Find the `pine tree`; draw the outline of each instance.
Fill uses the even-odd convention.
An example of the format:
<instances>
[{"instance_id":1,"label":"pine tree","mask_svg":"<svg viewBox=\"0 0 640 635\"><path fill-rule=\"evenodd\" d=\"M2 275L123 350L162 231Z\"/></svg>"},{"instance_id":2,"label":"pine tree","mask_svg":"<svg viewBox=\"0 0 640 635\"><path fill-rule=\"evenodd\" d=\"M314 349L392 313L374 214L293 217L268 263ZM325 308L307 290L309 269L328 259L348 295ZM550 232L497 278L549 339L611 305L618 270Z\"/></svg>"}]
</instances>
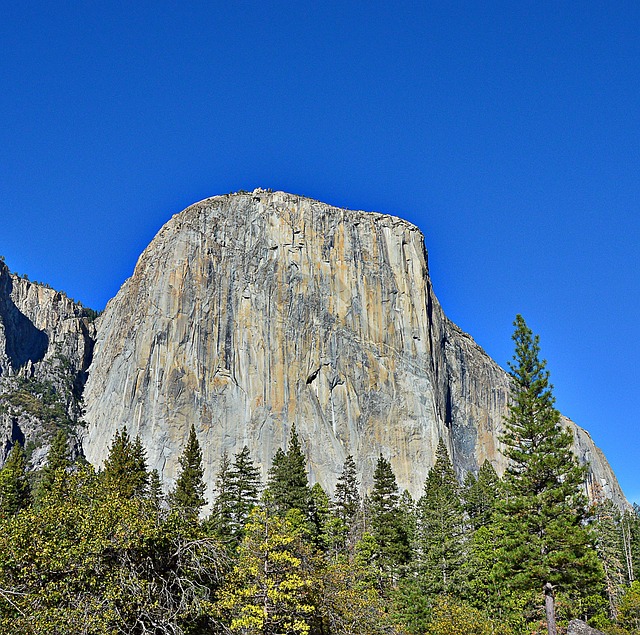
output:
<instances>
[{"instance_id":1,"label":"pine tree","mask_svg":"<svg viewBox=\"0 0 640 635\"><path fill-rule=\"evenodd\" d=\"M509 462L506 477L507 496L500 506L499 515L504 541L500 563L513 588L545 594L548 632L555 634L554 591L558 589L569 592L579 592L599 580L597 560L591 545L591 538L583 523L586 511L583 489L584 470L571 452L572 435L560 426L560 414L555 408L546 362L539 359L539 339L527 326L519 314L514 322L515 330L513 337L515 344L514 362L509 364L512 386L506 430L502 439Z\"/></svg>"},{"instance_id":2,"label":"pine tree","mask_svg":"<svg viewBox=\"0 0 640 635\"><path fill-rule=\"evenodd\" d=\"M59 429L54 438L47 456L47 464L42 468L38 485L36 492L36 504L58 488L64 488L64 482L67 476L67 472L71 465L71 460L68 445L68 435L64 429Z\"/></svg>"},{"instance_id":3,"label":"pine tree","mask_svg":"<svg viewBox=\"0 0 640 635\"><path fill-rule=\"evenodd\" d=\"M145 496L149 477L146 464L145 451L138 437L132 442L125 427L123 430L116 433L104 465L103 478L105 486L113 491L126 498L141 497Z\"/></svg>"},{"instance_id":4,"label":"pine tree","mask_svg":"<svg viewBox=\"0 0 640 635\"><path fill-rule=\"evenodd\" d=\"M197 519L201 509L207 504L204 495L206 488L203 478L204 470L202 463L202 451L196 435L195 428L192 423L187 443L183 452L179 459L180 473L170 497L172 508L178 511L186 517Z\"/></svg>"},{"instance_id":5,"label":"pine tree","mask_svg":"<svg viewBox=\"0 0 640 635\"><path fill-rule=\"evenodd\" d=\"M342 526L337 531L343 535L340 539L340 549L344 552L352 552L363 531L362 524L362 500L360 494L360 485L357 478L356 465L351 454L345 460L342 472L336 484L334 497L333 512Z\"/></svg>"},{"instance_id":6,"label":"pine tree","mask_svg":"<svg viewBox=\"0 0 640 635\"><path fill-rule=\"evenodd\" d=\"M162 507L164 495L163 494L162 485L158 471L154 468L149 475L148 498L150 500L153 507L158 512Z\"/></svg>"},{"instance_id":7,"label":"pine tree","mask_svg":"<svg viewBox=\"0 0 640 635\"><path fill-rule=\"evenodd\" d=\"M305 517L309 515L310 492L306 468L306 460L302 451L295 425L292 428L287 453L278 448L275 454L269 474L267 486L267 494L278 512L285 513L291 509L299 509Z\"/></svg>"},{"instance_id":8,"label":"pine tree","mask_svg":"<svg viewBox=\"0 0 640 635\"><path fill-rule=\"evenodd\" d=\"M431 595L447 595L460 591L462 585L464 556L464 520L459 485L444 442L441 438L436 451L436 460L429 472L424 487L424 493L418 504L418 523L419 569L424 588Z\"/></svg>"},{"instance_id":9,"label":"pine tree","mask_svg":"<svg viewBox=\"0 0 640 635\"><path fill-rule=\"evenodd\" d=\"M233 537L233 513L234 497L231 490L230 475L231 466L227 451L224 451L222 456L220 468L216 476L215 485L215 497L211 517L211 521L218 536L225 539L229 539Z\"/></svg>"},{"instance_id":10,"label":"pine tree","mask_svg":"<svg viewBox=\"0 0 640 635\"><path fill-rule=\"evenodd\" d=\"M326 551L329 547L333 527L331 521L330 500L326 493L319 483L315 483L310 491L310 515L312 537L317 548L322 551Z\"/></svg>"},{"instance_id":11,"label":"pine tree","mask_svg":"<svg viewBox=\"0 0 640 635\"><path fill-rule=\"evenodd\" d=\"M609 615L614 621L617 617L617 608L624 591L625 583L625 568L623 563L624 557L622 549L620 522L620 512L610 499L603 498L594 505L593 524L593 529L597 554L603 567L606 593L609 604Z\"/></svg>"},{"instance_id":12,"label":"pine tree","mask_svg":"<svg viewBox=\"0 0 640 635\"><path fill-rule=\"evenodd\" d=\"M229 472L229 480L230 496L232 503L231 513L232 533L237 540L242 539L244 527L252 510L259 502L259 495L261 487L260 471L252 461L248 447L244 446L242 450L234 456L234 460Z\"/></svg>"},{"instance_id":13,"label":"pine tree","mask_svg":"<svg viewBox=\"0 0 640 635\"><path fill-rule=\"evenodd\" d=\"M16 442L12 448L0 472L0 517L12 516L22 509L27 508L31 502L31 494L30 487L27 475L27 462L26 455L20 443Z\"/></svg>"},{"instance_id":14,"label":"pine tree","mask_svg":"<svg viewBox=\"0 0 640 635\"><path fill-rule=\"evenodd\" d=\"M381 578L389 580L392 584L396 582L404 565L410 561L410 548L406 525L399 511L399 494L395 475L388 460L380 454L374 473L374 482L370 497L370 517L371 533L377 549L376 555L378 568Z\"/></svg>"},{"instance_id":15,"label":"pine tree","mask_svg":"<svg viewBox=\"0 0 640 635\"><path fill-rule=\"evenodd\" d=\"M468 516L471 529L475 531L481 527L489 525L498 501L501 497L502 491L502 483L491 463L486 459L476 477L471 473L466 475L463 495L464 509Z\"/></svg>"}]
</instances>

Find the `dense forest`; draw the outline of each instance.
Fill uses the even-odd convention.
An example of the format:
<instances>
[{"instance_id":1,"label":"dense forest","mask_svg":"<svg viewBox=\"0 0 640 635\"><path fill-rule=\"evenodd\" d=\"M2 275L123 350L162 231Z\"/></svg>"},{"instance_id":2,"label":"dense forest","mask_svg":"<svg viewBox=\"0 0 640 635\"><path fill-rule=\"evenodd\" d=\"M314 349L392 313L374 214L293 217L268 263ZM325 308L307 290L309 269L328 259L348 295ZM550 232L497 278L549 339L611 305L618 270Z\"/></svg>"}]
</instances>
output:
<instances>
[{"instance_id":1,"label":"dense forest","mask_svg":"<svg viewBox=\"0 0 640 635\"><path fill-rule=\"evenodd\" d=\"M204 635L216 633L330 635L362 634L465 635L540 633L562 632L569 620L577 617L611 635L640 634L640 582L634 576L640 569L640 510L620 510L604 497L589 505L583 490L585 471L570 452L571 437L559 424L545 363L539 359L539 342L519 315L515 323L510 413L502 440L510 467L501 479L489 463L459 482L442 439L419 501L399 490L389 459L379 455L372 489L363 497L353 459L348 456L334 492L327 493L317 484L310 487L303 448L294 426L287 447L276 452L266 483L262 483L247 446L234 456L224 456L213 493L205 492L201 449L193 426L180 459L180 473L173 489L164 495L158 473L148 470L143 445L123 430L113 438L108 458L100 471L71 455L67 427L60 427L43 470L30 474L24 449L16 442L0 474L0 633Z\"/></svg>"}]
</instances>

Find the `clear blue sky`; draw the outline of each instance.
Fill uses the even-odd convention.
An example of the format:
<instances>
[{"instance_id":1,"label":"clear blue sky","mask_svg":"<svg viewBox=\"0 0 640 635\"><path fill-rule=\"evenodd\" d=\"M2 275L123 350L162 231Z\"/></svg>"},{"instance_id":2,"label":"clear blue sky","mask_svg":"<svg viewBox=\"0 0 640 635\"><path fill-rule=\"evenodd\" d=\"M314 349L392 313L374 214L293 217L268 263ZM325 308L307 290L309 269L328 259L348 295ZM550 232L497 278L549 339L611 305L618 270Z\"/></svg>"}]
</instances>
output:
<instances>
[{"instance_id":1,"label":"clear blue sky","mask_svg":"<svg viewBox=\"0 0 640 635\"><path fill-rule=\"evenodd\" d=\"M639 343L640 143L640 3L629 2L215 2L0 3L0 251L12 269L49 284L100 310L133 270L136 258L164 222L187 205L211 195L260 186L306 195L337 205L396 214L415 222L425 233L434 287L445 311L504 367L511 356L512 320L519 311L540 336L561 411L589 430L609 459L630 499L640 501Z\"/></svg>"}]
</instances>

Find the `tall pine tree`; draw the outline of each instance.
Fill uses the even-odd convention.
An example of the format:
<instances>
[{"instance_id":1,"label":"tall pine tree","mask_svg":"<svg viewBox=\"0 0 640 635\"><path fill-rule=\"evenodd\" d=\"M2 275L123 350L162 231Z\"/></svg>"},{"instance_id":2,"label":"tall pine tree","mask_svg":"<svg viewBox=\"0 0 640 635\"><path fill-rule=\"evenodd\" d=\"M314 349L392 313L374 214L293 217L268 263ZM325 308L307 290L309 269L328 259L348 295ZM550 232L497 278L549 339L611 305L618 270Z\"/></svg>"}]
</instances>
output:
<instances>
[{"instance_id":1,"label":"tall pine tree","mask_svg":"<svg viewBox=\"0 0 640 635\"><path fill-rule=\"evenodd\" d=\"M369 509L371 532L375 544L377 565L381 579L388 581L392 584L396 583L405 565L409 562L411 554L410 550L409 537L405 520L400 512L400 498L395 475L388 460L380 454L374 473L374 482L370 497Z\"/></svg>"},{"instance_id":2,"label":"tall pine tree","mask_svg":"<svg viewBox=\"0 0 640 635\"><path fill-rule=\"evenodd\" d=\"M351 454L345 460L342 472L336 484L334 497L333 512L339 522L336 528L339 535L339 547L342 552L352 553L355 546L362 533L362 500L360 494L360 485L357 478L356 465Z\"/></svg>"},{"instance_id":3,"label":"tall pine tree","mask_svg":"<svg viewBox=\"0 0 640 635\"><path fill-rule=\"evenodd\" d=\"M232 502L231 517L233 534L238 540L242 538L244 526L247 522L252 509L258 504L261 485L260 472L251 458L248 447L244 446L241 451L234 456L234 460L229 471L229 477L230 497Z\"/></svg>"},{"instance_id":4,"label":"tall pine tree","mask_svg":"<svg viewBox=\"0 0 640 635\"><path fill-rule=\"evenodd\" d=\"M462 583L462 573L464 558L464 532L463 511L460 495L460 488L444 442L441 438L436 451L436 460L425 481L424 493L418 504L418 539L420 564L419 569L425 590L431 595L448 595L460 591Z\"/></svg>"},{"instance_id":5,"label":"tall pine tree","mask_svg":"<svg viewBox=\"0 0 640 635\"><path fill-rule=\"evenodd\" d=\"M201 510L206 504L204 496L206 485L203 479L204 473L202 462L202 453L193 424L192 423L187 443L183 452L179 459L180 471L175 487L170 496L171 506L185 516L190 518L197 519Z\"/></svg>"},{"instance_id":6,"label":"tall pine tree","mask_svg":"<svg viewBox=\"0 0 640 635\"><path fill-rule=\"evenodd\" d=\"M507 496L500 505L499 516L504 544L501 553L501 568L514 588L544 594L548 633L556 634L554 603L555 590L585 594L585 588L600 581L600 573L589 533L583 523L586 511L586 501L583 491L584 469L578 463L571 449L572 434L560 426L560 414L556 409L545 361L539 359L539 339L527 326L522 316L518 315L514 323L515 355L510 365L511 395L505 433L502 438L508 463L506 478Z\"/></svg>"},{"instance_id":7,"label":"tall pine tree","mask_svg":"<svg viewBox=\"0 0 640 635\"><path fill-rule=\"evenodd\" d=\"M291 509L298 509L305 517L309 517L310 507L310 491L306 468L306 460L303 454L295 425L293 425L286 454L281 448L276 451L269 474L266 494L278 512L285 513Z\"/></svg>"},{"instance_id":8,"label":"tall pine tree","mask_svg":"<svg viewBox=\"0 0 640 635\"><path fill-rule=\"evenodd\" d=\"M35 494L36 504L37 504L50 494L56 491L56 495L64 494L65 482L68 476L67 472L71 465L71 460L68 445L68 435L65 430L60 428L53 440L47 456L47 464L41 469L40 478Z\"/></svg>"}]
</instances>

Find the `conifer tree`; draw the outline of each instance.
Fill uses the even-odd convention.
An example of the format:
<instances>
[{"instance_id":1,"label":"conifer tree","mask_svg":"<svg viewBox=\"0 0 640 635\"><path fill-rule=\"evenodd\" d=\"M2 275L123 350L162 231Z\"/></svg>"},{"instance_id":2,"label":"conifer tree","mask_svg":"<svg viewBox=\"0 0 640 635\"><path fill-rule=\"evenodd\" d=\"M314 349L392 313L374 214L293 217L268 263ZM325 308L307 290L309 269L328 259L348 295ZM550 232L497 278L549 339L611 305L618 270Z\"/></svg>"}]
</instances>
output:
<instances>
[{"instance_id":1,"label":"conifer tree","mask_svg":"<svg viewBox=\"0 0 640 635\"><path fill-rule=\"evenodd\" d=\"M12 448L0 472L0 516L4 517L14 515L19 511L28 507L31 502L31 494L30 487L27 475L27 462L26 455L20 443L16 442Z\"/></svg>"},{"instance_id":2,"label":"conifer tree","mask_svg":"<svg viewBox=\"0 0 640 635\"><path fill-rule=\"evenodd\" d=\"M158 511L161 509L163 500L163 494L162 485L158 471L154 468L149 475L148 498L151 502L154 509Z\"/></svg>"},{"instance_id":3,"label":"conifer tree","mask_svg":"<svg viewBox=\"0 0 640 635\"><path fill-rule=\"evenodd\" d=\"M215 485L215 497L211 517L212 522L217 534L223 538L231 538L233 534L233 512L234 498L231 490L230 475L231 464L226 450L222 456L220 468L216 476Z\"/></svg>"},{"instance_id":4,"label":"conifer tree","mask_svg":"<svg viewBox=\"0 0 640 635\"><path fill-rule=\"evenodd\" d=\"M327 551L331 538L333 527L331 521L330 500L326 493L319 483L315 483L310 490L310 517L312 537L317 548L322 551Z\"/></svg>"},{"instance_id":5,"label":"conifer tree","mask_svg":"<svg viewBox=\"0 0 640 635\"><path fill-rule=\"evenodd\" d=\"M229 471L229 479L230 497L232 502L231 513L232 532L238 541L242 538L244 526L248 520L251 510L258 504L261 485L260 472L252 460L248 447L244 446L241 451L234 456L234 460Z\"/></svg>"},{"instance_id":6,"label":"conifer tree","mask_svg":"<svg viewBox=\"0 0 640 635\"><path fill-rule=\"evenodd\" d=\"M40 478L35 495L36 503L55 490L57 484L62 485L65 479L67 471L71 465L71 459L69 454L68 441L68 436L65 430L60 428L54 438L47 456L47 462L41 471Z\"/></svg>"},{"instance_id":7,"label":"conifer tree","mask_svg":"<svg viewBox=\"0 0 640 635\"><path fill-rule=\"evenodd\" d=\"M341 550L352 552L362 532L362 500L360 494L360 485L357 478L356 465L352 456L348 455L345 461L342 472L336 484L334 497L333 512L342 527L339 531L342 535L341 541Z\"/></svg>"},{"instance_id":8,"label":"conifer tree","mask_svg":"<svg viewBox=\"0 0 640 635\"><path fill-rule=\"evenodd\" d=\"M499 517L504 540L500 566L513 588L544 593L548 632L555 634L554 594L556 589L575 592L599 581L599 570L589 533L583 523L586 511L583 489L584 469L578 463L571 450L572 435L560 426L560 414L555 408L546 362L539 359L539 339L527 326L522 316L518 315L514 323L515 355L510 365L511 395L505 433L502 438L509 463L505 478L508 496L500 504Z\"/></svg>"},{"instance_id":9,"label":"conifer tree","mask_svg":"<svg viewBox=\"0 0 640 635\"><path fill-rule=\"evenodd\" d=\"M377 564L381 577L396 582L402 569L410 560L410 550L409 539L406 526L399 511L399 494L395 475L388 460L380 454L374 473L374 482L370 497L370 517L371 533L377 549Z\"/></svg>"},{"instance_id":10,"label":"conifer tree","mask_svg":"<svg viewBox=\"0 0 640 635\"><path fill-rule=\"evenodd\" d=\"M620 512L610 499L604 498L595 503L593 517L593 528L596 550L604 571L605 590L609 604L609 615L614 621L617 617L617 608L624 591L625 579L624 556L621 549Z\"/></svg>"},{"instance_id":11,"label":"conifer tree","mask_svg":"<svg viewBox=\"0 0 640 635\"><path fill-rule=\"evenodd\" d=\"M489 525L498 501L501 497L502 489L502 483L491 463L486 459L478 473L477 477L470 473L466 476L463 494L464 509L468 516L471 529L475 531L481 527Z\"/></svg>"},{"instance_id":12,"label":"conifer tree","mask_svg":"<svg viewBox=\"0 0 640 635\"><path fill-rule=\"evenodd\" d=\"M202 463L202 453L193 424L192 423L187 443L183 452L179 459L180 472L170 498L172 507L187 517L197 519L201 509L207 504L204 495L206 488L203 478L204 470Z\"/></svg>"},{"instance_id":13,"label":"conifer tree","mask_svg":"<svg viewBox=\"0 0 640 635\"><path fill-rule=\"evenodd\" d=\"M424 493L418 504L418 525L419 569L425 590L432 595L448 595L460 591L463 577L462 573L464 558L464 524L459 485L444 441L440 438L436 453L436 460L425 481Z\"/></svg>"},{"instance_id":14,"label":"conifer tree","mask_svg":"<svg viewBox=\"0 0 640 635\"><path fill-rule=\"evenodd\" d=\"M126 498L141 497L146 494L149 477L146 464L145 451L138 437L132 442L125 427L123 430L116 433L104 465L103 478L106 487Z\"/></svg>"},{"instance_id":15,"label":"conifer tree","mask_svg":"<svg viewBox=\"0 0 640 635\"><path fill-rule=\"evenodd\" d=\"M268 495L277 510L281 513L285 513L291 509L298 509L307 517L309 513L310 493L306 467L306 460L302 451L295 424L292 428L287 453L278 448L275 454L269 474L267 486Z\"/></svg>"}]
</instances>

